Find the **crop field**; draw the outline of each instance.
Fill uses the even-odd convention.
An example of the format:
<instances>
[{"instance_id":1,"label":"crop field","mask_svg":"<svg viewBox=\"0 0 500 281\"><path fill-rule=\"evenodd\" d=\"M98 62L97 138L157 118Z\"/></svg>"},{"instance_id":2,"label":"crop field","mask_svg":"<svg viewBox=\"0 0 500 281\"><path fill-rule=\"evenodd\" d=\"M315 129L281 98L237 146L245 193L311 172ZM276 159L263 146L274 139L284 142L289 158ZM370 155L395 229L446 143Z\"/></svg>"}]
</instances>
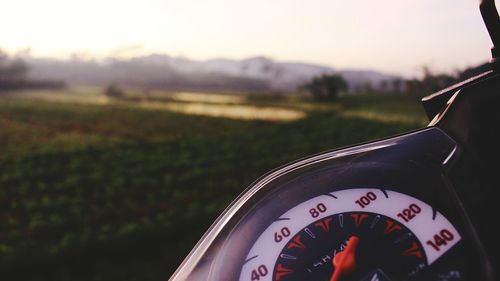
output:
<instances>
[{"instance_id":1,"label":"crop field","mask_svg":"<svg viewBox=\"0 0 500 281\"><path fill-rule=\"evenodd\" d=\"M112 99L102 94L102 88L71 88L58 92L23 92L0 95L0 269L2 280L52 280L91 281L166 280L221 211L247 186L262 174L289 161L315 153L397 134L425 126L426 119L417 97L372 95L343 97L336 102L322 103L302 97L273 97L218 94L146 92L130 90L125 98Z\"/></svg>"}]
</instances>

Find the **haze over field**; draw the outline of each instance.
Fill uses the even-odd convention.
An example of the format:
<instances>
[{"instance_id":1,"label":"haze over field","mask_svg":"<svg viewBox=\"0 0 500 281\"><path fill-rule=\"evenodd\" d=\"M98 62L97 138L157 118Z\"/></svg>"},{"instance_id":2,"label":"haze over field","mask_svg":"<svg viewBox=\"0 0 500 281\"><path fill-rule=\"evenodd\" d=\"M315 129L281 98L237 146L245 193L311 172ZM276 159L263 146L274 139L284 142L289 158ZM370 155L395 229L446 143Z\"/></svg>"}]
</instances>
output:
<instances>
[{"instance_id":1,"label":"haze over field","mask_svg":"<svg viewBox=\"0 0 500 281\"><path fill-rule=\"evenodd\" d=\"M369 84L377 87L383 81L388 84L400 77L369 70L340 70L325 66L301 63L279 62L263 57L257 57L240 60L220 59L214 59L203 61L192 60L185 58L177 58L164 55L150 55L127 59L110 59L99 61L81 59L65 60L25 58L30 68L29 75L32 79L62 80L69 84L74 85L106 86L112 84L142 88L181 90L216 91L247 92L266 92L273 91L288 92L295 91L302 85L308 82L313 78L326 74L341 74L347 81L352 91Z\"/></svg>"}]
</instances>

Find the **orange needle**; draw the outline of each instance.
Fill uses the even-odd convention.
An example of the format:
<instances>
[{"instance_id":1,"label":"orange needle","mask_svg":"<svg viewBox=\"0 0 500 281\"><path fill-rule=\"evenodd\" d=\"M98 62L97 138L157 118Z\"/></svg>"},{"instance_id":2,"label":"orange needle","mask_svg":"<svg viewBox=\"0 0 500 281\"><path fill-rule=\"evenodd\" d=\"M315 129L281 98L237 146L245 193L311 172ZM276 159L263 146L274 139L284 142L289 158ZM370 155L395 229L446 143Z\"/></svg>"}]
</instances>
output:
<instances>
[{"instance_id":1,"label":"orange needle","mask_svg":"<svg viewBox=\"0 0 500 281\"><path fill-rule=\"evenodd\" d=\"M335 255L333 259L334 272L330 280L331 281L338 281L342 274L348 274L353 272L356 266L355 259L355 251L359 241L359 238L355 236L351 236L351 237L348 241L347 246L344 250Z\"/></svg>"}]
</instances>

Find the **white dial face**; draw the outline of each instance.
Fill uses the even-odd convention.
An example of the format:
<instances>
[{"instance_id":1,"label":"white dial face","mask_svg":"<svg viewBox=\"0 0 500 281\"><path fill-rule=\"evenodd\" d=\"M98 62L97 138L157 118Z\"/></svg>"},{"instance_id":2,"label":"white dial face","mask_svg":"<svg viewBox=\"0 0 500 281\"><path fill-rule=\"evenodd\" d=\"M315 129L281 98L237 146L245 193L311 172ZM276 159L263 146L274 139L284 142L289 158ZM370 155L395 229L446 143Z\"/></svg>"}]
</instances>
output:
<instances>
[{"instance_id":1,"label":"white dial face","mask_svg":"<svg viewBox=\"0 0 500 281\"><path fill-rule=\"evenodd\" d=\"M356 188L337 191L310 199L295 206L274 220L258 238L247 255L245 263L241 270L239 281L256 281L275 280L279 281L298 280L294 275L305 274L323 266L330 266L329 272L334 271L332 263L335 256L346 248L349 238L353 236L359 237L360 245L356 251L356 259L364 263L357 267L383 272L388 270L383 267L383 260L387 258L387 263L398 258L413 269L404 273L406 277L421 268L432 264L461 240L461 236L452 224L440 213L436 211L429 205L413 197L397 192L376 188ZM380 256L380 261L371 261L369 257ZM330 240L343 241L336 244L329 245ZM383 252L379 253L370 253L372 248ZM306 260L310 257L317 257L317 260ZM397 274L403 274L396 270Z\"/></svg>"}]
</instances>

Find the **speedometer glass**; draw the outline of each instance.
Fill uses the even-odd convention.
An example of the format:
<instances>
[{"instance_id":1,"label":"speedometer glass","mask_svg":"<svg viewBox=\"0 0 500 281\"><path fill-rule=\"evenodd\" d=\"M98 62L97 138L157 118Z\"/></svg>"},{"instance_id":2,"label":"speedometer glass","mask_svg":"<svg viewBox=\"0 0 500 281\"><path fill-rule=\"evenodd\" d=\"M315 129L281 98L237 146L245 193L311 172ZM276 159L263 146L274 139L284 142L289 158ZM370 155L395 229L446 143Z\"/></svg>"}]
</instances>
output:
<instances>
[{"instance_id":1,"label":"speedometer glass","mask_svg":"<svg viewBox=\"0 0 500 281\"><path fill-rule=\"evenodd\" d=\"M498 280L498 235L490 228L495 227L494 197L497 180L495 173L498 146L494 139L495 106L490 106L498 97L498 46L494 46L491 64L481 66L481 74L423 98L426 113L432 120L429 127L393 137L315 154L289 163L267 173L248 186L228 207L205 234L174 274L170 281L431 281ZM494 43L498 42L498 13L493 0L481 0L480 10ZM333 127L327 135L334 138L340 135ZM294 148L299 139L290 139L290 149ZM357 131L365 129L353 120ZM313 141L316 134L306 136Z\"/></svg>"},{"instance_id":2,"label":"speedometer glass","mask_svg":"<svg viewBox=\"0 0 500 281\"><path fill-rule=\"evenodd\" d=\"M378 281L442 281L491 280L487 260L456 195L446 179L448 170L460 153L456 144L438 129L432 128L414 133L346 149L318 154L290 164L269 173L257 181L242 194L201 241L184 268L176 276L189 276L177 280L200 281Z\"/></svg>"},{"instance_id":3,"label":"speedometer glass","mask_svg":"<svg viewBox=\"0 0 500 281\"><path fill-rule=\"evenodd\" d=\"M277 217L258 237L251 247L240 273L239 281L262 281L266 280L281 281L328 280L332 281L347 280L409 280L438 260L460 241L461 237L456 228L440 213L427 203L406 194L376 187L378 188L356 188L344 189L311 198L291 208Z\"/></svg>"}]
</instances>

